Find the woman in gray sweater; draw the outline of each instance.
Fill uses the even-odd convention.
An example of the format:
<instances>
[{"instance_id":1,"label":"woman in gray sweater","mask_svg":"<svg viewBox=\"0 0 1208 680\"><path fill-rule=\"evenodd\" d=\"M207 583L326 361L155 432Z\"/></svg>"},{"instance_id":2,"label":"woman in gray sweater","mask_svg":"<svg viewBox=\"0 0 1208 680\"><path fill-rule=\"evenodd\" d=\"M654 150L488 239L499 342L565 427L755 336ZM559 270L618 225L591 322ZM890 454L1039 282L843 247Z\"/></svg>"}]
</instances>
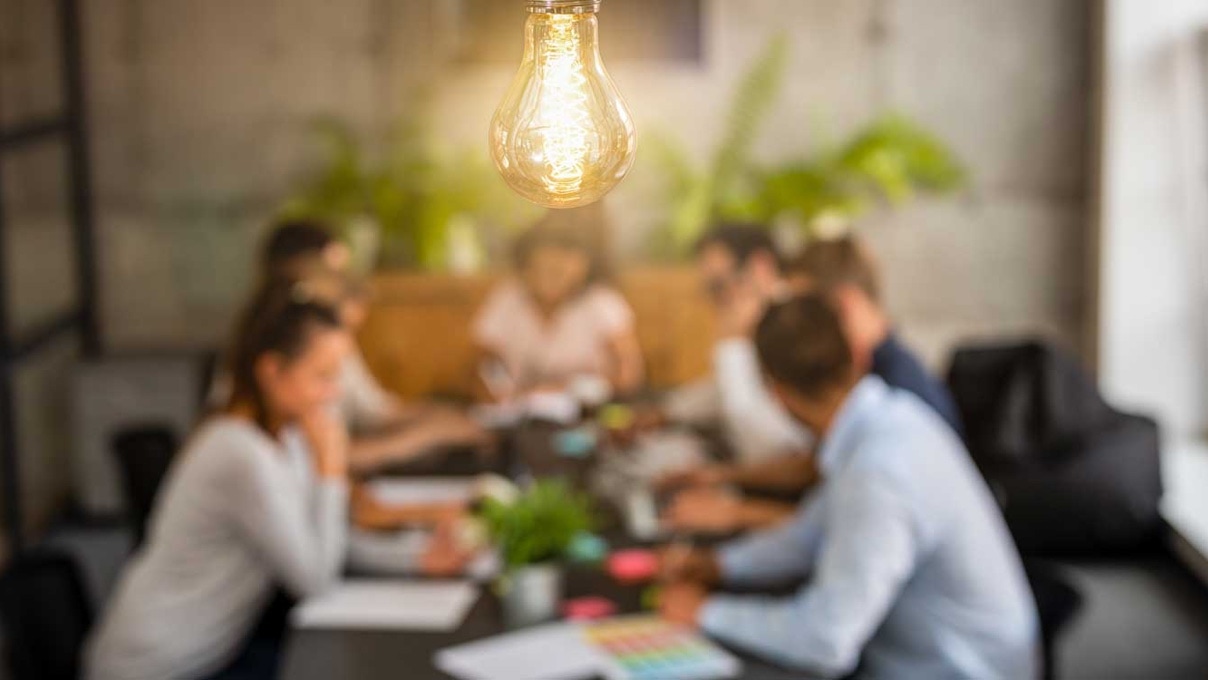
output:
<instances>
[{"instance_id":1,"label":"woman in gray sweater","mask_svg":"<svg viewBox=\"0 0 1208 680\"><path fill-rule=\"evenodd\" d=\"M188 680L223 676L241 664L251 632L279 586L298 599L317 594L337 580L345 552L348 500L346 431L329 409L338 395L341 365L352 343L334 311L309 295L304 283L274 283L259 292L243 315L229 356L234 388L227 407L198 428L176 463L158 502L147 543L127 568L89 650L88 677L94 680ZM276 659L271 659L265 670L271 673Z\"/></svg>"}]
</instances>

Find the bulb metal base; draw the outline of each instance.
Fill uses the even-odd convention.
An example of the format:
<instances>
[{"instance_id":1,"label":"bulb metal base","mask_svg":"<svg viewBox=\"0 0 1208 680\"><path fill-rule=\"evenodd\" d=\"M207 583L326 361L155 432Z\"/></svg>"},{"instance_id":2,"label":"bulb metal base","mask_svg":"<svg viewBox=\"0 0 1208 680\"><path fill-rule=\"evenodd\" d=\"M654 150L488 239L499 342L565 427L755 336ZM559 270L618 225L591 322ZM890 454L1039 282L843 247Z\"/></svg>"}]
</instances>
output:
<instances>
[{"instance_id":1,"label":"bulb metal base","mask_svg":"<svg viewBox=\"0 0 1208 680\"><path fill-rule=\"evenodd\" d=\"M578 14L599 12L601 0L526 0L526 8L529 13L564 14Z\"/></svg>"}]
</instances>

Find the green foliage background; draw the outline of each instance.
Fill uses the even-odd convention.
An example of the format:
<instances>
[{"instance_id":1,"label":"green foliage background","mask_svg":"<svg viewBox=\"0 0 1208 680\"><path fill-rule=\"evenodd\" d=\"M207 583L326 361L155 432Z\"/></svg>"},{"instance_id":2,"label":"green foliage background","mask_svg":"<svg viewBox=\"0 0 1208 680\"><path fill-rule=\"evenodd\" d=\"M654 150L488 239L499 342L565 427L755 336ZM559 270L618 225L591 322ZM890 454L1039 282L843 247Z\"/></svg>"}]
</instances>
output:
<instances>
[{"instance_id":1,"label":"green foliage background","mask_svg":"<svg viewBox=\"0 0 1208 680\"><path fill-rule=\"evenodd\" d=\"M760 54L736 86L721 137L706 163L699 167L676 139L663 133L643 136L636 174L651 174L659 188L654 200L663 216L648 245L647 254L655 259L682 260L709 224L722 220L770 224L790 220L812 237L829 217L847 222L877 206L899 206L921 193L940 195L958 191L966 182L966 169L940 138L900 114L886 113L864 126L850 138L776 165L753 162L751 150L778 99L784 82L789 50L787 39L780 35ZM504 184L487 156L485 146L457 150L441 144L430 129L430 92L421 90L409 99L416 103L385 139L361 140L347 125L330 118L314 123L315 136L325 150L324 161L283 207L281 216L319 218L341 227L363 217L371 217L381 233L380 266L438 270L446 268L451 224L457 217L469 217L482 241L502 243L541 215L541 209L519 198Z\"/></svg>"},{"instance_id":2,"label":"green foliage background","mask_svg":"<svg viewBox=\"0 0 1208 680\"><path fill-rule=\"evenodd\" d=\"M788 217L811 237L825 218L853 219L878 204L899 205L921 193L946 194L963 187L967 175L963 166L942 140L900 114L888 113L867 124L848 140L822 148L811 155L768 167L751 161L751 148L779 96L783 84L789 46L784 36L774 39L736 86L723 136L704 167L694 167L685 149L668 135L653 135L643 140L644 150L649 154L654 172L663 179L660 200L668 206L664 223L652 234L651 253L670 260L684 257L709 224L718 221L739 221L769 224Z\"/></svg>"},{"instance_id":3,"label":"green foliage background","mask_svg":"<svg viewBox=\"0 0 1208 680\"><path fill-rule=\"evenodd\" d=\"M418 96L411 114L402 118L388 137L370 144L358 138L348 125L330 117L314 122L314 136L325 152L323 164L301 184L299 191L282 207L281 216L318 218L340 227L359 217L371 217L381 230L380 266L438 270L446 268L450 222L461 215L472 218L482 237L512 233L539 217L540 210L512 193L490 163L484 148L453 149L441 144L430 129L426 97Z\"/></svg>"}]
</instances>

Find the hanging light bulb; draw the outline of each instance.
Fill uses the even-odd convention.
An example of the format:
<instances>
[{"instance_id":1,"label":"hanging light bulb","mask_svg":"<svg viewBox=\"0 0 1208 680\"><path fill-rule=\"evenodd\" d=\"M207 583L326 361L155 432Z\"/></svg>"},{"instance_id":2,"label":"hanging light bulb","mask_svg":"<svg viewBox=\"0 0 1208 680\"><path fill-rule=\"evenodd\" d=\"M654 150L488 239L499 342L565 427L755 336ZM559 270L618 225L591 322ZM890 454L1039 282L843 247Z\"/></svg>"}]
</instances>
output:
<instances>
[{"instance_id":1,"label":"hanging light bulb","mask_svg":"<svg viewBox=\"0 0 1208 680\"><path fill-rule=\"evenodd\" d=\"M603 64L598 47L598 12L601 0L526 0L525 50L520 69L493 118L490 130L490 147L495 164L510 187L529 201L551 208L569 208L592 203L607 193L626 175L633 163L636 147L635 130L629 110Z\"/></svg>"}]
</instances>

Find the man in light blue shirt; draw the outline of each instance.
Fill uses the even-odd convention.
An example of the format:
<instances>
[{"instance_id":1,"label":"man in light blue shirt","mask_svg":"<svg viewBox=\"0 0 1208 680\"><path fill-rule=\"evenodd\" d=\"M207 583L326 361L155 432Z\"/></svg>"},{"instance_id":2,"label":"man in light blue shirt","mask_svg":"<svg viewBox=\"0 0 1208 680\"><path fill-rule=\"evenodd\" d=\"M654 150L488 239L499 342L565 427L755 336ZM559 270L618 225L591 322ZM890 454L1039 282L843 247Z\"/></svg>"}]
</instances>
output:
<instances>
[{"instance_id":1,"label":"man in light blue shirt","mask_svg":"<svg viewBox=\"0 0 1208 680\"><path fill-rule=\"evenodd\" d=\"M710 551L696 551L686 556L669 549L663 560L668 576L685 580L665 588L660 611L669 619L697 626L724 642L782 664L827 677L849 675L897 680L977 679L1029 679L1037 677L1038 618L1018 555L989 491L953 430L919 399L857 369L833 308L820 296L803 296L770 308L755 336L761 363L775 393L793 416L820 435L819 462L824 481L806 498L790 523ZM756 587L809 577L793 597L709 596L700 583Z\"/></svg>"}]
</instances>

